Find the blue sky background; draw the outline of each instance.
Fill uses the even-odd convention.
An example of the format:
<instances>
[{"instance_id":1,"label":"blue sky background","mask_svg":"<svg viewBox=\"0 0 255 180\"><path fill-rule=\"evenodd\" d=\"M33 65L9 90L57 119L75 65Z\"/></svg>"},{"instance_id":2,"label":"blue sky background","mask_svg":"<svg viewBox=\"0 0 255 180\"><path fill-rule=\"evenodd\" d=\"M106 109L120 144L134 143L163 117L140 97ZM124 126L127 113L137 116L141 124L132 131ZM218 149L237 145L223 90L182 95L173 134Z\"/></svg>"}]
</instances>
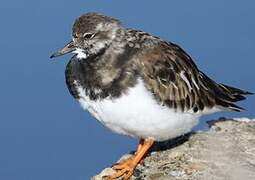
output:
<instances>
[{"instance_id":1,"label":"blue sky background","mask_svg":"<svg viewBox=\"0 0 255 180\"><path fill-rule=\"evenodd\" d=\"M137 142L136 140L114 134L97 123L88 113L83 111L78 104L69 94L65 84L64 75L65 66L71 56L61 58L54 62L49 59L50 54L70 40L71 29L74 19L82 13L94 11L120 18L126 26L144 30L168 40L178 43L190 54L201 69L211 77L217 81L249 90L255 91L254 69L255 65L255 2L251 0L242 1L230 0L223 0L206 1L202 0L190 1L183 0L175 1L153 1L143 0L115 1L111 0L105 1L95 0L91 1L79 0L74 1L60 0L45 0L41 1L29 0L0 0L0 47L1 51L0 64L0 180L84 180L97 173L105 167L111 165L123 154L135 149ZM244 116L255 117L255 98L251 97L246 101L240 104L249 110L242 113L223 113L205 117L197 128L202 129L206 127L204 121L223 116L232 117L240 117Z\"/></svg>"}]
</instances>

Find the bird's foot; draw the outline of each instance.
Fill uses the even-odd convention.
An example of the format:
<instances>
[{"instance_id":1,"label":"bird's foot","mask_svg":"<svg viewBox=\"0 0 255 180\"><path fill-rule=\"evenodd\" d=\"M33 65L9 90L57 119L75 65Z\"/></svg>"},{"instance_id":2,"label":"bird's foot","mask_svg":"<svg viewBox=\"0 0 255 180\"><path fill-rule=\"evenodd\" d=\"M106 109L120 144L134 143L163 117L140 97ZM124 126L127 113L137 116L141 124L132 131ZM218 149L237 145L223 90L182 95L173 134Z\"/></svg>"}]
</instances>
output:
<instances>
[{"instance_id":1,"label":"bird's foot","mask_svg":"<svg viewBox=\"0 0 255 180\"><path fill-rule=\"evenodd\" d=\"M107 177L107 180L113 180L122 177L123 180L128 180L132 175L135 169L138 164L142 159L153 144L154 141L150 139L144 140L145 139L141 139L136 153L131 157L125 160L124 160L117 164L112 167L112 168L117 172Z\"/></svg>"},{"instance_id":2,"label":"bird's foot","mask_svg":"<svg viewBox=\"0 0 255 180\"><path fill-rule=\"evenodd\" d=\"M113 164L112 169L117 170L122 169L123 166L124 168L125 164L129 164L132 163L132 162L134 158L132 155L131 157L129 157L126 159L122 160L114 165Z\"/></svg>"},{"instance_id":3,"label":"bird's foot","mask_svg":"<svg viewBox=\"0 0 255 180\"><path fill-rule=\"evenodd\" d=\"M113 166L112 169L113 169L117 172L107 178L107 180L112 180L116 179L120 177L122 177L123 180L128 180L132 175L137 165L133 160L133 157L132 157L128 158L128 159L121 162Z\"/></svg>"}]
</instances>

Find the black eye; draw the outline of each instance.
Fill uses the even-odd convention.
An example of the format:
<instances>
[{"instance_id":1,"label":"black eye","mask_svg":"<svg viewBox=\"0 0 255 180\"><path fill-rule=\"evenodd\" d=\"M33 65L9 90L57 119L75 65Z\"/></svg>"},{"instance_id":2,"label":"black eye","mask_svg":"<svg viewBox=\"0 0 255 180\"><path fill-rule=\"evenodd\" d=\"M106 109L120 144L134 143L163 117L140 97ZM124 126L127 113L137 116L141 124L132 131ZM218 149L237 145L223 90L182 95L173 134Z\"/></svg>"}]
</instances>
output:
<instances>
[{"instance_id":1,"label":"black eye","mask_svg":"<svg viewBox=\"0 0 255 180\"><path fill-rule=\"evenodd\" d=\"M94 37L94 34L90 33L85 33L83 37L87 39L90 39Z\"/></svg>"}]
</instances>

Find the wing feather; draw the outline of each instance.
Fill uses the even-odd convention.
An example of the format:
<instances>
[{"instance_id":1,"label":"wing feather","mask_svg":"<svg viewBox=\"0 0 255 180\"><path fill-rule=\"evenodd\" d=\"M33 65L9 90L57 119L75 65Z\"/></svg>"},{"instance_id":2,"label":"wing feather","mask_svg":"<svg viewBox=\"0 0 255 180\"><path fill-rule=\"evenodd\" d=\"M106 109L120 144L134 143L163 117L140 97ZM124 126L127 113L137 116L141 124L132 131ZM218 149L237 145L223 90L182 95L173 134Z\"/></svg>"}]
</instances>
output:
<instances>
[{"instance_id":1,"label":"wing feather","mask_svg":"<svg viewBox=\"0 0 255 180\"><path fill-rule=\"evenodd\" d=\"M188 111L192 110L195 112L202 111L206 108L211 108L217 105L227 109L239 111L239 110L243 109L233 104L233 102L243 99L244 91L224 85L216 83L199 70L189 55L177 45L172 43L161 42L158 46L141 54L138 62L142 68L142 76L148 89L152 92L157 100L162 104L169 106L169 107L183 111Z\"/></svg>"}]
</instances>

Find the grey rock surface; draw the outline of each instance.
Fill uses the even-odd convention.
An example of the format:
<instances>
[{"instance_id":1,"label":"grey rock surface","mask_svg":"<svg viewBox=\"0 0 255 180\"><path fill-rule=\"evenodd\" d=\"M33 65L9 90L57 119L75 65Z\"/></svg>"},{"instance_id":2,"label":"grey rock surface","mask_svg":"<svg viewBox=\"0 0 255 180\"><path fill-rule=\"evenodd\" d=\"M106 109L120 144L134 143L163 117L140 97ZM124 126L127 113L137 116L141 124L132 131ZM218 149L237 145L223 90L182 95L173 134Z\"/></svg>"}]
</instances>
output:
<instances>
[{"instance_id":1,"label":"grey rock surface","mask_svg":"<svg viewBox=\"0 0 255 180\"><path fill-rule=\"evenodd\" d=\"M251 120L246 118L242 118L233 120L228 120L223 118L221 119L208 122L209 126L209 130L205 132L194 132L169 141L156 144L148 155L137 167L134 174L130 180L213 180L255 180L255 120ZM93 180L99 180L104 179L105 176L114 172L111 168L107 168L99 174L91 178ZM124 158L129 155L125 155Z\"/></svg>"}]
</instances>

